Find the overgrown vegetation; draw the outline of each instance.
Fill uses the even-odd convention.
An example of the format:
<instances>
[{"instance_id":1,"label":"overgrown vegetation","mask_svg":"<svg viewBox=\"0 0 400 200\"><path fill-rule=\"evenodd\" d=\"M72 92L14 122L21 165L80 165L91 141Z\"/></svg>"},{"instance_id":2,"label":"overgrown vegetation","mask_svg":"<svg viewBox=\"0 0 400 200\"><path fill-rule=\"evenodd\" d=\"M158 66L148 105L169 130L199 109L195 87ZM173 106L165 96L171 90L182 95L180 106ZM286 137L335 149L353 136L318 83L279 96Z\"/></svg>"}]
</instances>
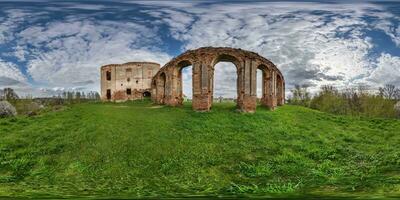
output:
<instances>
[{"instance_id":1,"label":"overgrown vegetation","mask_svg":"<svg viewBox=\"0 0 400 200\"><path fill-rule=\"evenodd\" d=\"M393 119L364 118L329 114L298 106L285 105L272 112L260 107L255 114L245 114L236 112L233 103L215 104L211 113L200 113L192 111L190 105L186 105L182 108L173 108L153 105L148 101L117 103L92 103L74 104L59 112L49 112L33 117L20 116L16 118L0 119L0 196L43 197L75 197L79 196L96 197L169 197L198 195L213 196L301 196L305 195L330 196L368 196L379 197L386 196L399 197L400 193L400 133L400 121Z\"/></svg>"},{"instance_id":2,"label":"overgrown vegetation","mask_svg":"<svg viewBox=\"0 0 400 200\"><path fill-rule=\"evenodd\" d=\"M336 114L358 116L391 118L400 117L400 110L396 110L395 102L400 101L400 90L395 88L393 85L386 85L385 87L379 88L379 93L375 94L370 92L367 87L361 86L355 89L353 88L340 91L336 88L328 85L322 86L320 90L316 95L312 96L311 95L306 86L302 86L296 85L292 92L292 96L287 103L294 105L300 105L326 112Z\"/></svg>"}]
</instances>

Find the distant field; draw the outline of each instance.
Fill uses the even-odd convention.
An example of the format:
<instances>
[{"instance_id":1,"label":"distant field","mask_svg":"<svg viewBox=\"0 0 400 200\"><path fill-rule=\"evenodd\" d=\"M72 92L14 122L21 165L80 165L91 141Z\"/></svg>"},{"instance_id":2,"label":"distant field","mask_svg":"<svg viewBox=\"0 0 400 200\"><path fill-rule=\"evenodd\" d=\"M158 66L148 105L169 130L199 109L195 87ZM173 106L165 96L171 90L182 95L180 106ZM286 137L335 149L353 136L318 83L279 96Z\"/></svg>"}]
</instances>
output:
<instances>
[{"instance_id":1,"label":"distant field","mask_svg":"<svg viewBox=\"0 0 400 200\"><path fill-rule=\"evenodd\" d=\"M106 103L78 104L61 111L51 112L35 117L19 117L15 119L0 119L0 196L43 197L158 197L162 196L179 197L196 195L213 196L299 196L307 195L326 196L400 197L400 120L378 119L367 119L332 115L296 106L283 106L272 112L259 107L256 114L244 114L236 112L232 103L215 104L211 113L198 113L191 110L189 105L179 108L155 106L148 102L130 102L120 104Z\"/></svg>"}]
</instances>

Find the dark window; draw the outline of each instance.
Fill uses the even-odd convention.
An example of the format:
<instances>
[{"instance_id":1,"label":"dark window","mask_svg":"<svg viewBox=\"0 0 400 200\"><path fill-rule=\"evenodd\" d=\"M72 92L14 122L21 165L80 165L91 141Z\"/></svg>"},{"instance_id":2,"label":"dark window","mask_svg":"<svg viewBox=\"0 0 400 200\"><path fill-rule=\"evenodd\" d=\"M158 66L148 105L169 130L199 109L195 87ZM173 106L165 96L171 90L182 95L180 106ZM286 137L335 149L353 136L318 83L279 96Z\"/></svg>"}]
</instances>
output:
<instances>
[{"instance_id":1,"label":"dark window","mask_svg":"<svg viewBox=\"0 0 400 200\"><path fill-rule=\"evenodd\" d=\"M111 73L112 72L108 71L106 73L106 80L111 80Z\"/></svg>"},{"instance_id":2,"label":"dark window","mask_svg":"<svg viewBox=\"0 0 400 200\"><path fill-rule=\"evenodd\" d=\"M131 68L127 68L126 71L127 72L132 72L132 69Z\"/></svg>"},{"instance_id":3,"label":"dark window","mask_svg":"<svg viewBox=\"0 0 400 200\"><path fill-rule=\"evenodd\" d=\"M111 90L109 89L107 89L106 95L108 100L112 99L111 98Z\"/></svg>"},{"instance_id":4,"label":"dark window","mask_svg":"<svg viewBox=\"0 0 400 200\"><path fill-rule=\"evenodd\" d=\"M140 81L136 80L136 84L138 84L138 82Z\"/></svg>"},{"instance_id":5,"label":"dark window","mask_svg":"<svg viewBox=\"0 0 400 200\"><path fill-rule=\"evenodd\" d=\"M126 89L126 94L129 95L131 95L131 89L129 88Z\"/></svg>"},{"instance_id":6,"label":"dark window","mask_svg":"<svg viewBox=\"0 0 400 200\"><path fill-rule=\"evenodd\" d=\"M130 82L130 78L127 78L127 82Z\"/></svg>"}]
</instances>

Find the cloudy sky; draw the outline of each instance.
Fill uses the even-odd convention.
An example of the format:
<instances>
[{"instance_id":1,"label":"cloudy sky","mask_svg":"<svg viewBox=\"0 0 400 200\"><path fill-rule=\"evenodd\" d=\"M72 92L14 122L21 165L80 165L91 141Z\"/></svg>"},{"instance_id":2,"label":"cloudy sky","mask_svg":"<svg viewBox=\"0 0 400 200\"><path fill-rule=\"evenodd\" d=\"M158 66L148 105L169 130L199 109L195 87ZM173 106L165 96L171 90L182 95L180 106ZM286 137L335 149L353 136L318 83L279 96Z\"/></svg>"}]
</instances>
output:
<instances>
[{"instance_id":1,"label":"cloudy sky","mask_svg":"<svg viewBox=\"0 0 400 200\"><path fill-rule=\"evenodd\" d=\"M331 84L343 88L366 84L374 88L387 84L393 84L400 87L400 2L390 1L343 1L336 3L326 1L278 2L208 1L117 1L9 1L0 1L0 88L7 87L15 88L20 94L46 95L65 90L99 90L99 69L101 65L134 61L152 61L164 64L174 57L187 50L205 46L225 46L245 49L256 52L274 62L286 77L287 92L296 84L307 84L314 90L322 85ZM219 63L216 69L216 95L234 96L236 73L232 63ZM184 70L185 93L190 96L190 67Z\"/></svg>"}]
</instances>

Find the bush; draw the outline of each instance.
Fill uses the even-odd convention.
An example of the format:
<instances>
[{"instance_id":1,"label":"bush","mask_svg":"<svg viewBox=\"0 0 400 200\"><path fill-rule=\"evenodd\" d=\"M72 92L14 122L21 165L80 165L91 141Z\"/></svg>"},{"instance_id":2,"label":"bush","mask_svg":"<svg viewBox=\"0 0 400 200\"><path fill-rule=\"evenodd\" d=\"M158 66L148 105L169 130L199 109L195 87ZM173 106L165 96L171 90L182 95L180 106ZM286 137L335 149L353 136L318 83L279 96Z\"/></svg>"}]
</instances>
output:
<instances>
[{"instance_id":1,"label":"bush","mask_svg":"<svg viewBox=\"0 0 400 200\"><path fill-rule=\"evenodd\" d=\"M313 97L310 102L308 107L307 104L297 103L297 105L301 105L325 112L336 114L371 117L386 117L384 118L400 117L400 103L395 105L395 101L389 98L387 98L381 95L376 95L369 93L367 88L361 86L356 89L348 89L344 91L340 91L332 86L322 86L318 94ZM292 92L294 97L300 93L297 86ZM299 102L295 97L293 101L292 99L290 102Z\"/></svg>"},{"instance_id":2,"label":"bush","mask_svg":"<svg viewBox=\"0 0 400 200\"><path fill-rule=\"evenodd\" d=\"M33 116L38 114L42 107L39 103L35 102L31 102L24 105L24 114L25 114L29 116Z\"/></svg>"},{"instance_id":3,"label":"bush","mask_svg":"<svg viewBox=\"0 0 400 200\"><path fill-rule=\"evenodd\" d=\"M384 118L396 117L396 112L394 108L394 101L390 100L391 99L386 99L380 96L377 96L372 95L368 96L365 96L361 101L361 106L362 114L363 116L372 117L386 117Z\"/></svg>"},{"instance_id":4,"label":"bush","mask_svg":"<svg viewBox=\"0 0 400 200\"><path fill-rule=\"evenodd\" d=\"M288 101L288 104L305 106L308 107L310 103L311 97L310 93L308 90L308 86L306 85L295 85L295 86L291 91L293 95Z\"/></svg>"},{"instance_id":5,"label":"bush","mask_svg":"<svg viewBox=\"0 0 400 200\"><path fill-rule=\"evenodd\" d=\"M11 105L8 101L0 101L0 117L12 117L17 115L17 113L15 107Z\"/></svg>"},{"instance_id":6,"label":"bush","mask_svg":"<svg viewBox=\"0 0 400 200\"><path fill-rule=\"evenodd\" d=\"M328 86L323 86L321 92L311 100L310 106L311 108L326 112L337 114L347 114L348 110L348 106L346 101L340 93L334 87Z\"/></svg>"},{"instance_id":7,"label":"bush","mask_svg":"<svg viewBox=\"0 0 400 200\"><path fill-rule=\"evenodd\" d=\"M399 101L395 104L394 109L395 110L398 117L400 117L400 101Z\"/></svg>"}]
</instances>

